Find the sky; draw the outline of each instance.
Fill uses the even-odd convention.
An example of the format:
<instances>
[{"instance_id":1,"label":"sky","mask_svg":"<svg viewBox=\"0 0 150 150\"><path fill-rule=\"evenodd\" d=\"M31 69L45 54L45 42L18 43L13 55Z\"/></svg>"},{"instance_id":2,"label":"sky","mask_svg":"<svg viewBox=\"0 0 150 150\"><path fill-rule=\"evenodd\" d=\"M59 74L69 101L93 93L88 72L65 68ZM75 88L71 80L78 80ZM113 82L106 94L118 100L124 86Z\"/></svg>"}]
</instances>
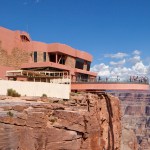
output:
<instances>
[{"instance_id":1,"label":"sky","mask_svg":"<svg viewBox=\"0 0 150 150\"><path fill-rule=\"evenodd\" d=\"M47 43L52 43L57 42L65 44L79 50L85 51L93 55L93 61L91 65L91 71L95 71L101 76L116 76L139 75L150 76L150 0L0 0L0 26L8 28L12 30L21 30L29 32L29 33L33 41L41 41Z\"/></svg>"}]
</instances>

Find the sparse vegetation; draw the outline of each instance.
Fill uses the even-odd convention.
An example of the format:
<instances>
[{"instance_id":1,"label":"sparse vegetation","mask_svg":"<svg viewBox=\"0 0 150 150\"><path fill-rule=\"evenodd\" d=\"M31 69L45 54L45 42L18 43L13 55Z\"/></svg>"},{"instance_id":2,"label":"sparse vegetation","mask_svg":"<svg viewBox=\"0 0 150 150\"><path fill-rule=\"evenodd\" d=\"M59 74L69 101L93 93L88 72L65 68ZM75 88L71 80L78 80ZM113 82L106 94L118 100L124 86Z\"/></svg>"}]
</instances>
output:
<instances>
[{"instance_id":1,"label":"sparse vegetation","mask_svg":"<svg viewBox=\"0 0 150 150\"><path fill-rule=\"evenodd\" d=\"M21 95L14 90L12 89L8 89L7 92L8 97L9 96L16 97L20 97Z\"/></svg>"},{"instance_id":2,"label":"sparse vegetation","mask_svg":"<svg viewBox=\"0 0 150 150\"><path fill-rule=\"evenodd\" d=\"M43 98L47 98L47 95L45 94L42 95Z\"/></svg>"},{"instance_id":3,"label":"sparse vegetation","mask_svg":"<svg viewBox=\"0 0 150 150\"><path fill-rule=\"evenodd\" d=\"M10 111L8 111L7 114L8 116L13 117L14 114Z\"/></svg>"},{"instance_id":4,"label":"sparse vegetation","mask_svg":"<svg viewBox=\"0 0 150 150\"><path fill-rule=\"evenodd\" d=\"M57 122L57 117L52 116L51 115L49 120L53 125L53 123Z\"/></svg>"},{"instance_id":5,"label":"sparse vegetation","mask_svg":"<svg viewBox=\"0 0 150 150\"><path fill-rule=\"evenodd\" d=\"M79 94L76 92L72 92L71 91L70 96L75 96Z\"/></svg>"}]
</instances>

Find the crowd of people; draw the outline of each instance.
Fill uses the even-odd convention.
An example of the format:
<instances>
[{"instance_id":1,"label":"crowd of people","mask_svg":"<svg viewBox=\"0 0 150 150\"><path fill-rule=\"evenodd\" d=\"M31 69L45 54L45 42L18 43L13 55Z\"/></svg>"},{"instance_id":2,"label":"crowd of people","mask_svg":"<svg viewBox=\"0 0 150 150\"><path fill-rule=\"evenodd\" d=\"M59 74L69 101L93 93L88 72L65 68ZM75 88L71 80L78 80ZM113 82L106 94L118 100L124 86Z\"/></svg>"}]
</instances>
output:
<instances>
[{"instance_id":1,"label":"crowd of people","mask_svg":"<svg viewBox=\"0 0 150 150\"><path fill-rule=\"evenodd\" d=\"M130 82L135 82L144 83L148 83L148 78L145 76L130 76Z\"/></svg>"},{"instance_id":2,"label":"crowd of people","mask_svg":"<svg viewBox=\"0 0 150 150\"><path fill-rule=\"evenodd\" d=\"M98 76L97 81L100 82L129 82L144 83L148 83L149 81L148 77L144 76L132 76L124 78L122 77L117 76L112 78L111 77L107 78L109 77L104 77Z\"/></svg>"}]
</instances>

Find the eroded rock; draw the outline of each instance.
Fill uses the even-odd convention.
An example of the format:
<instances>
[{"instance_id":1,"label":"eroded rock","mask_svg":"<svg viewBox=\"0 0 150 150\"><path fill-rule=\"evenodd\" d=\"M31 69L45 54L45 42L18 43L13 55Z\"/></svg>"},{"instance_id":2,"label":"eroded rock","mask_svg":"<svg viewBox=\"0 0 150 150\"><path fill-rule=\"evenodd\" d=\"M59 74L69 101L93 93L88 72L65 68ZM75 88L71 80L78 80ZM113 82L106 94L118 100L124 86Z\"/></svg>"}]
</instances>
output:
<instances>
[{"instance_id":1,"label":"eroded rock","mask_svg":"<svg viewBox=\"0 0 150 150\"><path fill-rule=\"evenodd\" d=\"M111 95L104 94L98 95L87 93L83 93L81 94L76 94L72 95L70 101L65 101L61 100L56 103L56 101L42 100L38 99L36 102L35 98L28 98L19 99L11 98L6 98L0 101L0 149L3 150L9 149L20 150L99 150L114 150L120 149L121 129L121 118L119 100Z\"/></svg>"}]
</instances>

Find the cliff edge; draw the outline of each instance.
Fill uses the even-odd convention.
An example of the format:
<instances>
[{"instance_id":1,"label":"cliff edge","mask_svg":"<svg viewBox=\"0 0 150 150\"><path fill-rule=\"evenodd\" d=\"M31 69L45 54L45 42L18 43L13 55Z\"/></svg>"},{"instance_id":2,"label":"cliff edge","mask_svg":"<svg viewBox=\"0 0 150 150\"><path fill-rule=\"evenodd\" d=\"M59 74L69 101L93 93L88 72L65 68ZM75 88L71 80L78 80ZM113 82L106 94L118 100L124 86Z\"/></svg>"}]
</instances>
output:
<instances>
[{"instance_id":1,"label":"cliff edge","mask_svg":"<svg viewBox=\"0 0 150 150\"><path fill-rule=\"evenodd\" d=\"M12 149L15 150L119 150L121 141L121 118L119 101L116 97L106 94L99 94L99 95L87 93L72 93L70 100L65 100L50 98L40 98L26 97L14 98L12 97L0 96L0 150Z\"/></svg>"}]
</instances>

